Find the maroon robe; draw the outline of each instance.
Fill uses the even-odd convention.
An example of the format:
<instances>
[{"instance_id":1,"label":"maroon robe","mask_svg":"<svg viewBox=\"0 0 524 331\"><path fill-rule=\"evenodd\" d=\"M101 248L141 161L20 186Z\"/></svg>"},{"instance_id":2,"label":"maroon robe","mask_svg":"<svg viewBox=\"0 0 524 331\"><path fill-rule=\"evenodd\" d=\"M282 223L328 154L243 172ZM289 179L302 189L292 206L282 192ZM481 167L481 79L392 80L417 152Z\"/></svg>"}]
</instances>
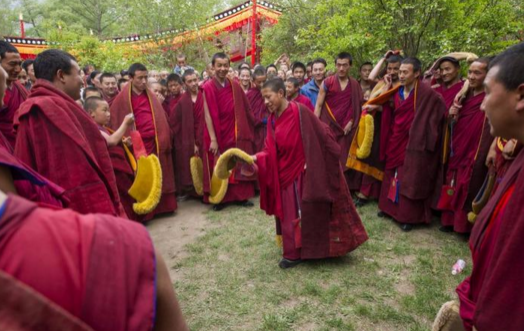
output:
<instances>
[{"instance_id":1,"label":"maroon robe","mask_svg":"<svg viewBox=\"0 0 524 331\"><path fill-rule=\"evenodd\" d=\"M450 87L448 89L445 85L441 85L433 90L435 90L435 91L441 95L444 99L446 105L446 109L450 110L449 109L453 104L455 98L458 93L462 88L465 82L461 80L456 83Z\"/></svg>"},{"instance_id":2,"label":"maroon robe","mask_svg":"<svg viewBox=\"0 0 524 331\"><path fill-rule=\"evenodd\" d=\"M51 182L33 170L25 165L13 155L11 151L0 145L0 165L1 165L10 169L17 195L32 201L47 205L59 207L66 207L69 202L64 195L64 189ZM0 132L0 138L2 135Z\"/></svg>"},{"instance_id":3,"label":"maroon robe","mask_svg":"<svg viewBox=\"0 0 524 331\"><path fill-rule=\"evenodd\" d=\"M294 101L301 104L305 106L309 109L314 112L314 106L311 102L310 99L303 95L299 93L298 94L293 100L287 99L290 101Z\"/></svg>"},{"instance_id":4,"label":"maroon robe","mask_svg":"<svg viewBox=\"0 0 524 331\"><path fill-rule=\"evenodd\" d=\"M0 330L19 331L49 330L60 331L93 331L90 327L32 289L4 272L0 271Z\"/></svg>"},{"instance_id":5,"label":"maroon robe","mask_svg":"<svg viewBox=\"0 0 524 331\"><path fill-rule=\"evenodd\" d=\"M359 83L354 78L349 78L348 84L344 90L341 89L340 81L337 76L331 76L324 80L323 85L326 91L326 94L320 117L323 122L328 124L336 138L341 150L339 159L344 168L347 171L346 176L350 190L359 190L361 185L362 174L353 170L347 170L346 163L353 138L360 121L363 98L362 91ZM353 122L352 129L349 134L344 135L344 127L351 121Z\"/></svg>"},{"instance_id":6,"label":"maroon robe","mask_svg":"<svg viewBox=\"0 0 524 331\"><path fill-rule=\"evenodd\" d=\"M521 210L524 203L524 174L521 170L524 166L524 153L521 152L510 166L499 188L479 215L471 233L470 244L473 261L473 268L471 276L467 278L458 286L457 291L460 301L460 314L467 331L471 331L474 325L478 331L487 330L521 331L524 324L524 297L519 289L522 283L522 272L524 268L524 262L522 258L524 229L524 215Z\"/></svg>"},{"instance_id":7,"label":"maroon robe","mask_svg":"<svg viewBox=\"0 0 524 331\"><path fill-rule=\"evenodd\" d=\"M263 97L260 90L255 87L251 87L246 94L248 100L255 120L255 126L254 151L257 152L261 151L264 147L266 137L267 129L267 119L269 114Z\"/></svg>"},{"instance_id":8,"label":"maroon robe","mask_svg":"<svg viewBox=\"0 0 524 331\"><path fill-rule=\"evenodd\" d=\"M355 249L369 238L353 205L342 171L339 161L340 150L329 128L316 118L307 108L291 101L289 106L278 119L274 114L270 115L265 150L257 154L257 160L260 189L260 206L269 215L275 215L281 225L284 247L284 258L316 259L329 257L342 256Z\"/></svg>"},{"instance_id":9,"label":"maroon robe","mask_svg":"<svg viewBox=\"0 0 524 331\"><path fill-rule=\"evenodd\" d=\"M119 128L127 114L133 113L135 117L135 128L139 131L145 146L146 150L150 155L152 153L158 156L162 169L162 197L157 207L152 213L156 214L169 213L174 211L177 207L175 192L175 185L172 154L172 141L171 134L166 114L156 96L148 89L139 95L135 95L132 90L132 84L129 83L124 86L122 91L115 100L110 108L111 116L111 129L116 130ZM129 135L130 129L125 134Z\"/></svg>"},{"instance_id":10,"label":"maroon robe","mask_svg":"<svg viewBox=\"0 0 524 331\"><path fill-rule=\"evenodd\" d=\"M70 202L68 207L83 214L95 212L117 215L124 215L106 142L100 133L97 126L85 111L71 98L61 91L55 88L53 84L45 80L37 80L28 99L21 105L15 117L15 128L17 128L17 138L14 155L21 161L51 181L65 189L64 195Z\"/></svg>"},{"instance_id":11,"label":"maroon robe","mask_svg":"<svg viewBox=\"0 0 524 331\"><path fill-rule=\"evenodd\" d=\"M122 143L117 146L108 147L109 154L111 159L121 202L128 218L137 221L143 221L149 218L136 214L133 209L133 205L136 201L130 196L128 192L132 185L135 179L135 174L130 164ZM109 135L111 135L115 131L104 127L99 127L99 130Z\"/></svg>"},{"instance_id":12,"label":"maroon robe","mask_svg":"<svg viewBox=\"0 0 524 331\"><path fill-rule=\"evenodd\" d=\"M164 101L162 104L163 107L166 112L168 118L170 118L174 112L177 105L180 100L181 100L183 93L179 93L178 95L174 96L168 96Z\"/></svg>"},{"instance_id":13,"label":"maroon robe","mask_svg":"<svg viewBox=\"0 0 524 331\"><path fill-rule=\"evenodd\" d=\"M101 331L131 331L152 330L155 316L155 256L153 244L146 229L140 224L102 214L81 215L69 209L59 210L43 208L34 203L13 195L9 195L0 219L0 269L33 289L94 329Z\"/></svg>"},{"instance_id":14,"label":"maroon robe","mask_svg":"<svg viewBox=\"0 0 524 331\"><path fill-rule=\"evenodd\" d=\"M169 119L169 123L171 128L174 141L174 158L176 187L179 193L186 191L192 191L194 187L190 167L190 159L195 155L194 150L195 144L201 153L202 146L203 134L202 130L204 125L203 120L204 108L202 92L199 90L196 102L192 102L192 97L190 92L185 92L175 108Z\"/></svg>"},{"instance_id":15,"label":"maroon robe","mask_svg":"<svg viewBox=\"0 0 524 331\"><path fill-rule=\"evenodd\" d=\"M28 93L24 86L17 81L13 81L11 87L11 88L6 89L4 99L4 106L0 110L0 131L5 137L10 144L13 149L16 141L16 134L14 128L13 130L15 113L23 102L27 99Z\"/></svg>"},{"instance_id":16,"label":"maroon robe","mask_svg":"<svg viewBox=\"0 0 524 331\"><path fill-rule=\"evenodd\" d=\"M485 165L485 161L491 145L493 138L490 134L489 124L484 113L480 109L481 104L484 99L485 93L483 92L475 96L471 95L466 98L460 111L457 123L455 124L450 148L454 155L450 155L447 167L446 184L448 187L453 181L455 189L455 193L450 203L450 209L443 209L441 221L443 226L453 226L455 231L461 233L470 233L472 225L467 218L467 214L472 211L472 202L482 185L488 169Z\"/></svg>"},{"instance_id":17,"label":"maroon robe","mask_svg":"<svg viewBox=\"0 0 524 331\"><path fill-rule=\"evenodd\" d=\"M219 154L231 148L237 147L249 154L253 154L254 134L254 119L246 96L239 84L226 78L224 87L214 78L207 81L203 86L206 101L215 132L219 149ZM237 166L230 178L227 192L223 201L223 203L235 201L244 201L254 196L254 181L243 178L241 172ZM207 126L204 132L204 148L203 152L204 174L204 201L208 201L212 173L217 157L209 151L211 142Z\"/></svg>"},{"instance_id":18,"label":"maroon robe","mask_svg":"<svg viewBox=\"0 0 524 331\"><path fill-rule=\"evenodd\" d=\"M379 201L379 209L402 223L431 223L431 202L432 194L435 188L440 151L440 145L444 116L446 109L442 97L424 83L418 82L406 100L401 100L402 88L394 96L394 109L387 103L383 105L381 133L380 139L381 157L385 162L385 169ZM387 198L396 175L399 182L398 197L398 202L391 201Z\"/></svg>"}]
</instances>

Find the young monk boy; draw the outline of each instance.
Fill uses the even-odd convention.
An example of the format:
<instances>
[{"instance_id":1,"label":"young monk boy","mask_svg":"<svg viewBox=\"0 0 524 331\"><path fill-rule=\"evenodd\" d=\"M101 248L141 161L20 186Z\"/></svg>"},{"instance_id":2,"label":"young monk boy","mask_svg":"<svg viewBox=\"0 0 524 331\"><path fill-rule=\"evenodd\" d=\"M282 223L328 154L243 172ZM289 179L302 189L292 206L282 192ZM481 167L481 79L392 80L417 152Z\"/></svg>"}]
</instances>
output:
<instances>
[{"instance_id":1,"label":"young monk boy","mask_svg":"<svg viewBox=\"0 0 524 331\"><path fill-rule=\"evenodd\" d=\"M299 79L294 77L291 77L286 80L285 84L286 88L286 93L288 101L294 101L298 103L302 104L312 111L314 111L314 107L309 99L300 93L300 88L301 88Z\"/></svg>"},{"instance_id":2,"label":"young monk boy","mask_svg":"<svg viewBox=\"0 0 524 331\"><path fill-rule=\"evenodd\" d=\"M342 256L355 249L367 240L368 236L351 200L350 194L339 161L340 148L328 127L317 118L315 114L302 105L287 100L284 82L280 79L273 79L264 84L262 92L270 114L268 121L268 132L264 150L252 156L259 169L260 199L260 206L267 214L276 216L277 238L280 234L283 245L283 258L278 265L283 269L293 267L305 260Z\"/></svg>"},{"instance_id":3,"label":"young monk boy","mask_svg":"<svg viewBox=\"0 0 524 331\"><path fill-rule=\"evenodd\" d=\"M124 149L121 143L130 144L130 137L124 139L124 135L129 128L134 124L134 114L128 114L126 115L122 124L115 132L107 128L110 123L110 115L108 102L101 98L95 96L87 99L84 104L84 108L95 122L106 141L117 181L117 186L122 204L127 215L130 219L137 220L142 219L133 210L132 206L135 201L128 193L129 188L132 186L135 176L127 157Z\"/></svg>"}]
</instances>

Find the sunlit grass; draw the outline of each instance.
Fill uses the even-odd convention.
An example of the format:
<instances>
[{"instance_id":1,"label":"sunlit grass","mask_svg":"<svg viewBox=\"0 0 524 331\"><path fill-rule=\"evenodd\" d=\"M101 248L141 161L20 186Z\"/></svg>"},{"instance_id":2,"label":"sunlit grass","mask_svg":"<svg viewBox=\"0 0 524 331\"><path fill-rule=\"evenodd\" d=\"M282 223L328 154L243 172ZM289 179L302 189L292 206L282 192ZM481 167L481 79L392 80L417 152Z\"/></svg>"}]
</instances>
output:
<instances>
[{"instance_id":1,"label":"sunlit grass","mask_svg":"<svg viewBox=\"0 0 524 331\"><path fill-rule=\"evenodd\" d=\"M418 228L409 233L403 233L392 221L376 217L376 204L371 204L358 210L371 239L357 250L342 258L308 262L289 270L280 270L277 264L282 255L274 240L274 220L255 208L250 209L230 207L220 212L208 212L207 217L212 228L195 242L187 247L190 256L173 266L182 277L175 285L183 310L192 330L261 330L265 331L306 330L411 330L415 331L428 330L441 304L453 298L455 286L470 272L469 251L465 240L454 235L440 233L437 226ZM458 257L468 261L468 268L460 276L451 276L451 267Z\"/></svg>"}]
</instances>

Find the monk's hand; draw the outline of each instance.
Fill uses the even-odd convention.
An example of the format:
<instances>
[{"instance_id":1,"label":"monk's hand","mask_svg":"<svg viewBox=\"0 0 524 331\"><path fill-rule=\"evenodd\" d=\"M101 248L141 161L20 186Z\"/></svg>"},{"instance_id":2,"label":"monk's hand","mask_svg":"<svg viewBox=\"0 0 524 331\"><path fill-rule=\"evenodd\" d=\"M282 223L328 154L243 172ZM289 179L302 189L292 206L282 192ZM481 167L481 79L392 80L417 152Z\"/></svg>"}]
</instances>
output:
<instances>
[{"instance_id":1,"label":"monk's hand","mask_svg":"<svg viewBox=\"0 0 524 331\"><path fill-rule=\"evenodd\" d=\"M488 168L495 165L496 158L497 154L495 150L491 149L490 149L487 156L486 161L486 165Z\"/></svg>"},{"instance_id":2,"label":"monk's hand","mask_svg":"<svg viewBox=\"0 0 524 331\"><path fill-rule=\"evenodd\" d=\"M387 74L384 77L385 86L387 86L387 90L391 89L392 85L392 79L391 75Z\"/></svg>"},{"instance_id":3,"label":"monk's hand","mask_svg":"<svg viewBox=\"0 0 524 331\"><path fill-rule=\"evenodd\" d=\"M462 106L457 104L453 104L450 108L449 110L449 114L451 118L456 119L458 118L459 111L462 107Z\"/></svg>"},{"instance_id":4,"label":"monk's hand","mask_svg":"<svg viewBox=\"0 0 524 331\"><path fill-rule=\"evenodd\" d=\"M124 121L125 125L129 127L130 126L134 124L135 120L134 115L132 114L127 114L124 119Z\"/></svg>"},{"instance_id":5,"label":"monk's hand","mask_svg":"<svg viewBox=\"0 0 524 331\"><path fill-rule=\"evenodd\" d=\"M385 53L384 58L385 59L386 59L390 57L392 55L396 53L392 50L389 50Z\"/></svg>"},{"instance_id":6,"label":"monk's hand","mask_svg":"<svg viewBox=\"0 0 524 331\"><path fill-rule=\"evenodd\" d=\"M122 140L122 141L126 146L130 147L132 146L132 142L131 137L124 137Z\"/></svg>"},{"instance_id":7,"label":"monk's hand","mask_svg":"<svg viewBox=\"0 0 524 331\"><path fill-rule=\"evenodd\" d=\"M254 164L257 160L257 159L256 155L252 155L250 156L253 161Z\"/></svg>"},{"instance_id":8,"label":"monk's hand","mask_svg":"<svg viewBox=\"0 0 524 331\"><path fill-rule=\"evenodd\" d=\"M361 108L367 112L367 113L371 113L377 111L382 111L382 106L378 105L374 105L370 104L371 105L366 105Z\"/></svg>"},{"instance_id":9,"label":"monk's hand","mask_svg":"<svg viewBox=\"0 0 524 331\"><path fill-rule=\"evenodd\" d=\"M218 153L218 148L219 148L218 144L216 140L212 140L211 142L209 151L213 153L215 155L219 154Z\"/></svg>"},{"instance_id":10,"label":"monk's hand","mask_svg":"<svg viewBox=\"0 0 524 331\"><path fill-rule=\"evenodd\" d=\"M197 145L195 143L194 148L194 154L197 155L199 154L199 149Z\"/></svg>"},{"instance_id":11,"label":"monk's hand","mask_svg":"<svg viewBox=\"0 0 524 331\"><path fill-rule=\"evenodd\" d=\"M508 141L504 147L502 153L502 155L505 160L513 160L514 158L514 151L516 146L516 142L512 139Z\"/></svg>"}]
</instances>

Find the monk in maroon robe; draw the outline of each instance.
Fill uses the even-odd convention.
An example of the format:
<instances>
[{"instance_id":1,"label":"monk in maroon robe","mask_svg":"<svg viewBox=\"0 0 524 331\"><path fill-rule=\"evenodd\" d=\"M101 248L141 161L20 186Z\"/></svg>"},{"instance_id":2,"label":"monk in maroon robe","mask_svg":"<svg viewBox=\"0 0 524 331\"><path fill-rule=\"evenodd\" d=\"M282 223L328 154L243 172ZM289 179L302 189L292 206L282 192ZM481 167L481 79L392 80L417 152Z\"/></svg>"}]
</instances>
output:
<instances>
[{"instance_id":1,"label":"monk in maroon robe","mask_svg":"<svg viewBox=\"0 0 524 331\"><path fill-rule=\"evenodd\" d=\"M111 73L103 73L100 77L101 94L105 101L111 106L114 100L117 96L119 92L117 84L117 80L115 75Z\"/></svg>"},{"instance_id":2,"label":"monk in maroon robe","mask_svg":"<svg viewBox=\"0 0 524 331\"><path fill-rule=\"evenodd\" d=\"M59 210L44 208L22 198L0 192L0 270L26 285L86 324L94 330L130 331L151 330L188 330L181 314L165 264L161 256L156 253L147 230L140 224L102 214L81 215L69 209Z\"/></svg>"},{"instance_id":3,"label":"monk in maroon robe","mask_svg":"<svg viewBox=\"0 0 524 331\"><path fill-rule=\"evenodd\" d=\"M257 68L253 74L253 85L246 94L248 100L255 119L255 130L254 147L256 152L261 151L264 147L267 130L266 126L267 126L268 111L261 93L261 89L267 78L264 68Z\"/></svg>"},{"instance_id":4,"label":"monk in maroon robe","mask_svg":"<svg viewBox=\"0 0 524 331\"><path fill-rule=\"evenodd\" d=\"M524 215L521 210L524 203L524 176L521 170L524 166L524 153L520 152L512 163L494 195L478 216L470 238L470 248L472 252L473 266L471 275L458 286L457 291L460 302L460 316L464 323L465 330L497 330L514 331L521 330L524 323L524 298L520 290L524 265L522 257L524 229ZM507 50L492 61L485 81L486 93L482 108L485 112L491 127L491 134L506 139L517 139L520 143L524 143L524 120L523 116L524 102L524 44L521 43Z\"/></svg>"},{"instance_id":5,"label":"monk in maroon robe","mask_svg":"<svg viewBox=\"0 0 524 331\"><path fill-rule=\"evenodd\" d=\"M157 207L154 211L155 214L170 213L176 210L177 206L175 194L175 185L172 154L172 143L170 130L166 114L160 102L157 98L147 87L147 68L141 64L135 63L130 67L129 72L131 80L123 89L113 103L110 110L111 114L111 127L114 131L119 128L127 114L134 114L135 122L135 128L141 135L147 153L158 155L162 169L162 197ZM129 131L125 135L129 135Z\"/></svg>"},{"instance_id":6,"label":"monk in maroon robe","mask_svg":"<svg viewBox=\"0 0 524 331\"><path fill-rule=\"evenodd\" d=\"M193 69L187 69L183 75L183 79L186 86L186 92L182 96L169 120L174 140L175 170L175 175L177 192L180 197L183 197L190 193L194 192L194 188L190 165L190 158L196 155L201 156L203 140L203 112L203 95L198 85L199 81L197 74Z\"/></svg>"},{"instance_id":7,"label":"monk in maroon robe","mask_svg":"<svg viewBox=\"0 0 524 331\"><path fill-rule=\"evenodd\" d=\"M204 97L204 105L206 130L204 130L204 202L208 201L210 190L210 181L215 163L220 154L231 148L237 147L249 154L253 154L254 144L254 119L246 96L239 84L226 78L230 67L230 59L223 53L218 53L213 56L212 64L216 75L203 85ZM230 178L227 192L221 204L216 204L213 208L217 211L224 208L224 203L236 202L245 207L252 207L253 203L247 200L254 196L254 189L255 183L250 179L243 177L241 171L237 167Z\"/></svg>"},{"instance_id":8,"label":"monk in maroon robe","mask_svg":"<svg viewBox=\"0 0 524 331\"><path fill-rule=\"evenodd\" d=\"M15 113L23 102L27 99L28 93L24 86L18 82L18 76L22 69L22 59L17 49L10 44L4 41L0 41L0 62L1 66L7 73L7 87L3 101L3 105L0 109L0 131L10 144L13 149L15 147L16 135L13 126Z\"/></svg>"},{"instance_id":9,"label":"monk in maroon robe","mask_svg":"<svg viewBox=\"0 0 524 331\"><path fill-rule=\"evenodd\" d=\"M309 99L305 96L300 93L300 80L294 77L290 77L285 81L286 89L286 96L288 101L294 101L305 106L313 112L314 112L314 107Z\"/></svg>"},{"instance_id":10,"label":"monk in maroon robe","mask_svg":"<svg viewBox=\"0 0 524 331\"><path fill-rule=\"evenodd\" d=\"M468 213L472 211L472 203L482 185L488 169L484 164L493 138L489 133L489 123L480 108L485 96L483 83L487 73L489 63L489 59L481 58L471 64L468 72L469 90L462 104L455 103L450 109L450 116L455 122L452 136L448 148L451 152L447 166L446 181L443 187L439 203L442 211L441 223L444 231L453 231L461 233L470 233L472 226L468 221Z\"/></svg>"},{"instance_id":11,"label":"monk in maroon robe","mask_svg":"<svg viewBox=\"0 0 524 331\"><path fill-rule=\"evenodd\" d=\"M270 114L265 149L253 157L259 169L260 197L261 208L269 215L275 215L277 222L277 235L282 235L283 251L283 258L278 265L282 268L294 267L304 259L315 259L342 256L355 249L368 239L367 234L353 205L347 185L345 181L339 159L340 150L329 128L315 117L311 111L295 102L288 102L285 97L285 86L283 80L275 79L264 84L263 92Z\"/></svg>"},{"instance_id":12,"label":"monk in maroon robe","mask_svg":"<svg viewBox=\"0 0 524 331\"><path fill-rule=\"evenodd\" d=\"M96 125L86 113L75 101L80 98L81 79L78 65L73 57L67 53L57 50L46 50L38 55L34 63L37 80L28 99L22 104L15 118L15 128L17 127L17 139L15 149L15 156L34 170L65 189L64 195L70 201L69 208L82 213L97 212L125 216L120 200L109 154L105 142Z\"/></svg>"},{"instance_id":13,"label":"monk in maroon robe","mask_svg":"<svg viewBox=\"0 0 524 331\"><path fill-rule=\"evenodd\" d=\"M171 73L173 74L168 75L167 80L167 96L163 102L162 105L167 114L168 118L171 117L178 103L181 99L182 95L183 82L181 77L177 74Z\"/></svg>"},{"instance_id":14,"label":"monk in maroon robe","mask_svg":"<svg viewBox=\"0 0 524 331\"><path fill-rule=\"evenodd\" d=\"M325 79L320 89L315 108L315 113L324 123L328 124L334 134L341 148L340 160L346 171L345 175L350 190L359 190L361 185L362 174L353 170L349 170L345 167L351 143L359 123L363 98L362 91L358 82L349 76L349 72L352 64L352 58L349 53L343 52L337 56L336 61L337 75L331 76Z\"/></svg>"},{"instance_id":15,"label":"monk in maroon robe","mask_svg":"<svg viewBox=\"0 0 524 331\"><path fill-rule=\"evenodd\" d=\"M435 188L439 158L442 125L446 108L441 96L419 80L421 72L421 65L419 60L414 58L407 58L402 61L400 72L400 78L401 86L394 95L394 107L390 107L389 103L383 104L381 133L380 138L381 158L385 163L385 168L379 203L380 215L387 214L400 223L402 231L410 231L413 224L426 223L431 223L431 202L432 194Z\"/></svg>"},{"instance_id":16,"label":"monk in maroon robe","mask_svg":"<svg viewBox=\"0 0 524 331\"><path fill-rule=\"evenodd\" d=\"M458 92L461 90L464 84L460 77L460 64L458 60L452 57L443 57L440 61L439 70L443 84L439 86L434 90L443 96L447 109L449 109L452 105Z\"/></svg>"}]
</instances>

